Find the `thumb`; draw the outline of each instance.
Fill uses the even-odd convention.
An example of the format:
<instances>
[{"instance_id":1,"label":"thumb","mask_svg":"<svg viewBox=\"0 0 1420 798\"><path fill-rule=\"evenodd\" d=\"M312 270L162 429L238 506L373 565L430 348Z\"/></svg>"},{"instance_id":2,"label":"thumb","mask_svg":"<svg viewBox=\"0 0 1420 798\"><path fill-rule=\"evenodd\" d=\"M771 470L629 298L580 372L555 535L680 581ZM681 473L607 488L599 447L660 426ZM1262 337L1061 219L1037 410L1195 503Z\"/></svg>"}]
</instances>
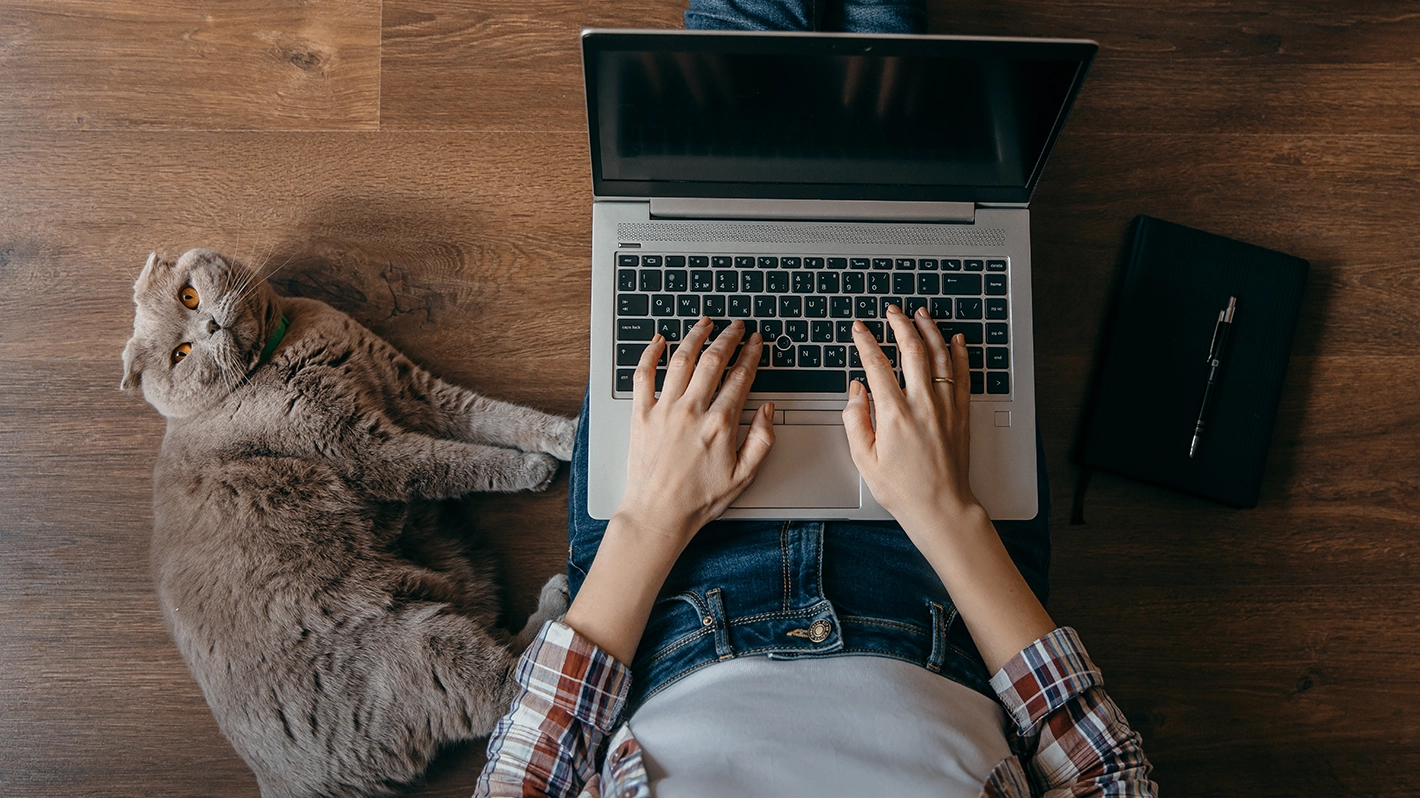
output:
<instances>
[{"instance_id":1,"label":"thumb","mask_svg":"<svg viewBox=\"0 0 1420 798\"><path fill-rule=\"evenodd\" d=\"M775 437L772 421L774 409L773 403L766 403L755 413L746 439L740 447L734 477L736 483L743 482L747 484L752 479L774 445Z\"/></svg>"},{"instance_id":2,"label":"thumb","mask_svg":"<svg viewBox=\"0 0 1420 798\"><path fill-rule=\"evenodd\" d=\"M852 457L861 472L866 461L875 456L875 432L872 426L867 390L860 381L854 380L849 383L849 399L841 414L850 447Z\"/></svg>"}]
</instances>

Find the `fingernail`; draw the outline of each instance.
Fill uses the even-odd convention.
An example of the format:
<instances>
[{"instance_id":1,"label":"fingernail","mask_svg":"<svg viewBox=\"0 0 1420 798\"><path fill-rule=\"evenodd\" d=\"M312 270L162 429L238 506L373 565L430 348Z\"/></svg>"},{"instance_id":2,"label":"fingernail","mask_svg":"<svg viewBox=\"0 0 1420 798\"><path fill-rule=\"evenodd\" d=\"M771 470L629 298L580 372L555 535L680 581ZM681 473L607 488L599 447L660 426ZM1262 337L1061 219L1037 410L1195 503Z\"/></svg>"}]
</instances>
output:
<instances>
[{"instance_id":1,"label":"fingernail","mask_svg":"<svg viewBox=\"0 0 1420 798\"><path fill-rule=\"evenodd\" d=\"M664 339L660 333L655 333L651 342L652 344L661 343Z\"/></svg>"},{"instance_id":2,"label":"fingernail","mask_svg":"<svg viewBox=\"0 0 1420 798\"><path fill-rule=\"evenodd\" d=\"M738 319L734 319L731 323L730 327L734 327L738 326L738 328L743 328L743 322Z\"/></svg>"},{"instance_id":3,"label":"fingernail","mask_svg":"<svg viewBox=\"0 0 1420 798\"><path fill-rule=\"evenodd\" d=\"M962 333L958 333L953 336L954 343L964 344L964 336Z\"/></svg>"},{"instance_id":4,"label":"fingernail","mask_svg":"<svg viewBox=\"0 0 1420 798\"><path fill-rule=\"evenodd\" d=\"M704 326L710 323L710 318L702 316L700 320L696 324L697 327Z\"/></svg>"},{"instance_id":5,"label":"fingernail","mask_svg":"<svg viewBox=\"0 0 1420 798\"><path fill-rule=\"evenodd\" d=\"M854 320L853 327L854 331L866 331L867 329L866 325L860 320Z\"/></svg>"},{"instance_id":6,"label":"fingernail","mask_svg":"<svg viewBox=\"0 0 1420 798\"><path fill-rule=\"evenodd\" d=\"M925 307L919 307L915 313L916 316L923 318L927 318L927 311Z\"/></svg>"}]
</instances>

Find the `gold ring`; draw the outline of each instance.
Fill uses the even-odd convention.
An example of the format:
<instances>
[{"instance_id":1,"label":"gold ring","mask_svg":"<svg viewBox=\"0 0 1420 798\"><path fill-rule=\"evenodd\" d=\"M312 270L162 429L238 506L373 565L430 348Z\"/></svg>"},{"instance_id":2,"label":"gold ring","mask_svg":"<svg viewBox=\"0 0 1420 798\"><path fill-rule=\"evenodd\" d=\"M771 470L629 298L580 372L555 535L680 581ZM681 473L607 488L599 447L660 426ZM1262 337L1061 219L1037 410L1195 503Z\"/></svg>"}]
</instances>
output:
<instances>
[{"instance_id":1,"label":"gold ring","mask_svg":"<svg viewBox=\"0 0 1420 798\"><path fill-rule=\"evenodd\" d=\"M954 384L954 380L950 378L940 377L933 377L932 379L934 383L943 383Z\"/></svg>"}]
</instances>

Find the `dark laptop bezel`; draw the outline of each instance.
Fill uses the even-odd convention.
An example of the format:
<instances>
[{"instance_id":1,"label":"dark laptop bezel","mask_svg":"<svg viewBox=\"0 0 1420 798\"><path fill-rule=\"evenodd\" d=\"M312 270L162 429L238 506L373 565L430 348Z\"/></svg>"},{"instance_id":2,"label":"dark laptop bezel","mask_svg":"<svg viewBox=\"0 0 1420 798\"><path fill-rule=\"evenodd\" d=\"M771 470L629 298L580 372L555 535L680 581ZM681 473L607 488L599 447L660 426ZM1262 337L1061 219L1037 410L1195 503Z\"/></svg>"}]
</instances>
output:
<instances>
[{"instance_id":1,"label":"dark laptop bezel","mask_svg":"<svg viewBox=\"0 0 1420 798\"><path fill-rule=\"evenodd\" d=\"M589 29L582 32L583 63L594 193L595 197L668 197L966 202L1027 205L1099 46L1088 40L758 32L646 31ZM886 184L610 180L603 178L599 135L594 57L602 51L659 49L697 52L730 50L749 53L860 54L967 58L998 57L1006 49L1012 57L1076 61L1079 65L1068 93L1026 185L1017 187L937 186Z\"/></svg>"}]
</instances>

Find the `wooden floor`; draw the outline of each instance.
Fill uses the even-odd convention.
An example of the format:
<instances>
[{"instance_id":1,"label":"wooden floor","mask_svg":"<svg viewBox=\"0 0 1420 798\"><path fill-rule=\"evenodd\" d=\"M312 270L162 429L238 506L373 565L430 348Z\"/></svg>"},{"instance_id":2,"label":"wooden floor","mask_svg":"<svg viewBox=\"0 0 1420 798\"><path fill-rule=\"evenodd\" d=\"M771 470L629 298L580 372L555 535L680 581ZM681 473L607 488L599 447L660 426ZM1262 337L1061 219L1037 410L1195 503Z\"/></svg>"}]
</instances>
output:
<instances>
[{"instance_id":1,"label":"wooden floor","mask_svg":"<svg viewBox=\"0 0 1420 798\"><path fill-rule=\"evenodd\" d=\"M1172 796L1420 796L1420 367L1420 15L1408 0L1170 0L959 0L934 7L934 32L1096 38L1102 50L1033 202L1038 395L1056 507L1053 615L1079 629ZM590 186L576 32L584 26L678 27L683 5L649 0L255 0L142 2L8 0L0 4L0 795L255 795L255 781L223 738L163 628L147 569L152 469L164 426L151 407L119 394L120 351L131 329L131 284L148 251L204 245L284 266L273 282L345 309L439 374L497 396L573 414L586 377ZM1260 507L1239 512L1101 475L1092 486L1085 526L1065 526L1071 475L1068 456L1126 223L1142 212L1307 257L1313 268ZM525 613L564 553L565 478L546 495L480 499L482 521L506 562L512 612ZM482 755L472 746L442 760L420 795L467 796Z\"/></svg>"}]
</instances>

